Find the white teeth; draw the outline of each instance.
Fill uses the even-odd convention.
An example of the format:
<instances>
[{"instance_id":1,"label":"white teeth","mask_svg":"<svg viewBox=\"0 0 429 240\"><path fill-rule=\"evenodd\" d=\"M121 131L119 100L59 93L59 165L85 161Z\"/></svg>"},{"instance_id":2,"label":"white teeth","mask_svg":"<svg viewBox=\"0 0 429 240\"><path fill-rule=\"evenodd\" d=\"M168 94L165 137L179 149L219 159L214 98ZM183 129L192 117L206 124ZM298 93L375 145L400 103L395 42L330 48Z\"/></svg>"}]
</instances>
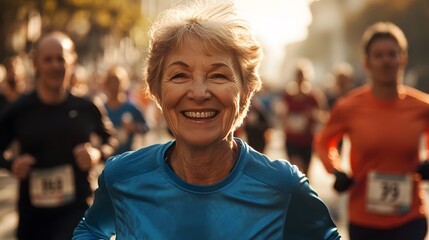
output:
<instances>
[{"instance_id":1,"label":"white teeth","mask_svg":"<svg viewBox=\"0 0 429 240\"><path fill-rule=\"evenodd\" d=\"M191 118L205 118L212 117L217 113L214 111L210 111L206 112L184 112L184 115Z\"/></svg>"}]
</instances>

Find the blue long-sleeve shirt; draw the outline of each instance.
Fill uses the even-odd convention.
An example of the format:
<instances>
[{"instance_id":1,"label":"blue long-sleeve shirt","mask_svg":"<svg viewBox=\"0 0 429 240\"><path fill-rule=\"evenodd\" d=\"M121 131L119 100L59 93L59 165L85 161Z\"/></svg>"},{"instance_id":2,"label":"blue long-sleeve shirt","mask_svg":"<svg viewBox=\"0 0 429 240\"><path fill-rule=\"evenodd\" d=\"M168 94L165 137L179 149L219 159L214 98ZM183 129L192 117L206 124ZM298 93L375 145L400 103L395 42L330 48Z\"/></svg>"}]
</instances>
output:
<instances>
[{"instance_id":1,"label":"blue long-sleeve shirt","mask_svg":"<svg viewBox=\"0 0 429 240\"><path fill-rule=\"evenodd\" d=\"M240 153L236 164L227 178L216 184L208 186L194 185L181 180L165 162L166 151L174 145L174 141L163 144L154 145L111 158L99 178L99 187L96 191L94 204L90 207L85 216L75 230L73 239L108 239L115 233L117 239L284 239L292 240L341 239L326 206L310 186L306 177L286 161L278 160L274 161L255 151L240 139L236 139L240 147Z\"/></svg>"}]
</instances>

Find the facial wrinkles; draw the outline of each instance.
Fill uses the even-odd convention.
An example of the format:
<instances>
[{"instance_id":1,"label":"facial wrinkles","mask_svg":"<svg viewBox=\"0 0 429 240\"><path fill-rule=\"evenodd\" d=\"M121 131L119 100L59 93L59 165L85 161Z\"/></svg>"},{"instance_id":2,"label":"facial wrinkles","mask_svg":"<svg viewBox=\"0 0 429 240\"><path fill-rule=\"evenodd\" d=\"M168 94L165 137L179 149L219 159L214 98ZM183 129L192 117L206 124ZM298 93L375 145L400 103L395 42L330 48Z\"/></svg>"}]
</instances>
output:
<instances>
[{"instance_id":1,"label":"facial wrinkles","mask_svg":"<svg viewBox=\"0 0 429 240\"><path fill-rule=\"evenodd\" d=\"M221 122L223 131L230 131L231 126L233 126L239 114L240 100L241 82L237 78L237 74L234 70L230 56L225 60L225 55L215 55L201 54L201 51L191 55L181 54L180 50L179 53L172 53L167 61L166 69L162 85L162 99L167 99L172 94L177 91L177 88L182 88L181 84L171 84L170 80L175 74L184 72L187 78L189 78L189 84L192 84L190 94L194 94L198 95L200 100L205 100L204 95L209 95L209 99L219 97L224 99L227 97L231 99L220 101L220 103L225 104L223 118ZM217 82L212 79L212 74L217 74L226 75L227 80L223 82ZM189 112L187 117L203 117L212 113L209 111L204 113ZM167 118L170 118L169 122L173 123L177 122L176 116L173 114L167 114ZM167 111L175 106L170 106L164 101L162 101L162 108ZM197 105L202 103L194 100L193 104ZM199 92L192 92L194 91L201 91ZM188 109L193 110L192 107Z\"/></svg>"},{"instance_id":2,"label":"facial wrinkles","mask_svg":"<svg viewBox=\"0 0 429 240\"><path fill-rule=\"evenodd\" d=\"M172 114L167 114L167 110L168 112L173 106L170 107L169 102L164 100L171 98L169 97L170 93L174 93L174 89L167 83L168 80L164 77L161 88L161 110L167 123L169 123L170 130L174 133L176 132L176 128L178 127L173 123L177 123L177 120L176 115ZM174 122L172 118L170 118L174 116L176 118Z\"/></svg>"},{"instance_id":3,"label":"facial wrinkles","mask_svg":"<svg viewBox=\"0 0 429 240\"><path fill-rule=\"evenodd\" d=\"M239 118L241 103L241 97L239 85L235 85L234 87L233 96L233 102L235 106L234 110L236 111L233 113L232 114L233 118L229 119L233 122L231 122L227 125L232 125L232 127L234 127L238 118ZM227 121L222 121L225 122Z\"/></svg>"},{"instance_id":4,"label":"facial wrinkles","mask_svg":"<svg viewBox=\"0 0 429 240\"><path fill-rule=\"evenodd\" d=\"M202 69L202 71L197 73L206 86L205 90L211 93L216 92L225 94L227 91L232 97L232 104L233 102L235 112L231 112L230 114L225 114L222 123L226 125L220 129L229 130L228 126L236 124L235 122L239 115L240 103L241 82L234 73L234 67L230 65L227 61L220 60L218 61L214 60L215 64L210 64L210 58L202 59L198 62L200 65L200 67L196 69ZM220 72L226 74L230 81L225 83L219 84L215 84L209 80L211 72ZM218 88L217 91L211 89L213 88ZM225 106L227 110L231 109L227 106ZM225 70L226 67L229 70Z\"/></svg>"}]
</instances>

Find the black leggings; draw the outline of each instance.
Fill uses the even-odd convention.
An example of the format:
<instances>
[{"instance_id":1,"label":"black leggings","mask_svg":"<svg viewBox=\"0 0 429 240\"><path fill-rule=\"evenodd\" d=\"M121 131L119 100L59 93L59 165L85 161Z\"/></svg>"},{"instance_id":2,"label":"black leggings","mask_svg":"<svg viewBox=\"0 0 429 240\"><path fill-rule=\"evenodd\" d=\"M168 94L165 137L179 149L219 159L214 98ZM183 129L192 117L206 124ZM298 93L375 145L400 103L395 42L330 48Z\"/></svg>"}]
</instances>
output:
<instances>
[{"instance_id":1,"label":"black leggings","mask_svg":"<svg viewBox=\"0 0 429 240\"><path fill-rule=\"evenodd\" d=\"M63 209L56 212L54 211L50 212L49 210L40 212L36 214L33 213L21 212L17 232L17 238L20 240L62 240L71 239L73 231L83 216L88 206L86 205Z\"/></svg>"},{"instance_id":2,"label":"black leggings","mask_svg":"<svg viewBox=\"0 0 429 240\"><path fill-rule=\"evenodd\" d=\"M395 228L387 229L377 229L364 227L352 224L349 224L349 232L350 240L382 240L386 239L391 240L424 240L427 232L427 222L426 218L420 218L411 221L403 225L399 226Z\"/></svg>"}]
</instances>

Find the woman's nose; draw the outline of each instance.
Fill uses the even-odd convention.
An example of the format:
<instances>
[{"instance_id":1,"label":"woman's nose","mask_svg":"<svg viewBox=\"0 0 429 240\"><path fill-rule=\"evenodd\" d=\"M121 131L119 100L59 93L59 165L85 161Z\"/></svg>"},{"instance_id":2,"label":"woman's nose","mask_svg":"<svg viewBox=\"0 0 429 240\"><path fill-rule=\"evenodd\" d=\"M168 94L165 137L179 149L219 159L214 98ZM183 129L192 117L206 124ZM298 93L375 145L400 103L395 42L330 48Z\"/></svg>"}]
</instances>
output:
<instances>
[{"instance_id":1,"label":"woman's nose","mask_svg":"<svg viewBox=\"0 0 429 240\"><path fill-rule=\"evenodd\" d=\"M211 96L209 89L209 87L207 81L204 79L194 79L196 80L192 81L192 85L190 90L189 93L189 97L198 102L201 102L206 100L210 98Z\"/></svg>"}]
</instances>

